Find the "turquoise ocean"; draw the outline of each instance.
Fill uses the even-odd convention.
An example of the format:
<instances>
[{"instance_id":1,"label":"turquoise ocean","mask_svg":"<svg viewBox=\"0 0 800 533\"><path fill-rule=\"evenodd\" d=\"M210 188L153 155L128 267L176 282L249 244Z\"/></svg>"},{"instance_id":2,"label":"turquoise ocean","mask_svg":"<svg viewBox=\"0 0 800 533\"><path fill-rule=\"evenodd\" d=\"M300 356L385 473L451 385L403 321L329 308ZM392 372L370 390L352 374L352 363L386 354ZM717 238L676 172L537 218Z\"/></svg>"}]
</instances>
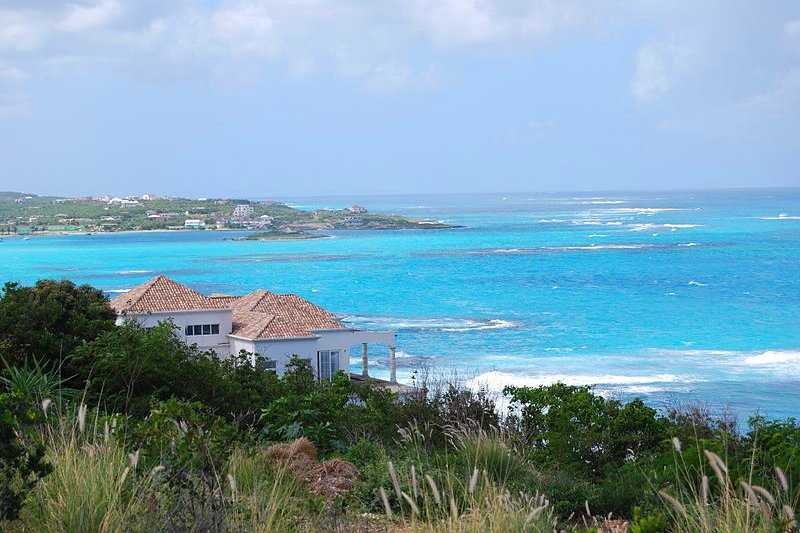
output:
<instances>
[{"instance_id":1,"label":"turquoise ocean","mask_svg":"<svg viewBox=\"0 0 800 533\"><path fill-rule=\"evenodd\" d=\"M211 231L18 237L4 237L0 247L0 279L30 284L41 278L68 278L78 283L90 283L114 295L161 273L201 291L240 294L259 288L300 295L340 315L355 326L398 331L398 374L402 382L418 379L420 368L439 375L463 377L469 386L500 390L503 385L592 384L603 394L623 399L640 396L656 408L696 401L744 417L757 411L775 417L800 416L800 189L710 192L510 194L429 196L425 195L281 199L301 209L340 208L358 202L372 211L432 219L465 226L459 229L420 231L335 231L329 239L275 242L235 242L227 239L240 233ZM387 376L386 349L371 347L372 373Z\"/></svg>"}]
</instances>

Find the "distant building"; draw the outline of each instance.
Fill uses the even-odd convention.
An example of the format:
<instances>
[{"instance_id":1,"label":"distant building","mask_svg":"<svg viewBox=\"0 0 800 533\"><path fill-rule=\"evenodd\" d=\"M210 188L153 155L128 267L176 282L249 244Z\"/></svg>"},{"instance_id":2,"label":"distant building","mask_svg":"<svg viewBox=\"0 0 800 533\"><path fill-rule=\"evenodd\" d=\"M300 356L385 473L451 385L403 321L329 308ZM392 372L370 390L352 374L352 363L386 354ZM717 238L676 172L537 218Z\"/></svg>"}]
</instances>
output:
<instances>
[{"instance_id":1,"label":"distant building","mask_svg":"<svg viewBox=\"0 0 800 533\"><path fill-rule=\"evenodd\" d=\"M235 207L233 213L233 218L250 218L253 214L254 210L252 206L248 204L240 204Z\"/></svg>"},{"instance_id":2,"label":"distant building","mask_svg":"<svg viewBox=\"0 0 800 533\"><path fill-rule=\"evenodd\" d=\"M123 199L115 197L115 198L110 199L107 203L112 206L118 206L124 208L132 207L140 205L138 201L135 200Z\"/></svg>"},{"instance_id":3,"label":"distant building","mask_svg":"<svg viewBox=\"0 0 800 533\"><path fill-rule=\"evenodd\" d=\"M363 220L359 217L350 215L351 216L346 216L344 219L344 223L348 226L355 227L360 226L363 224Z\"/></svg>"},{"instance_id":4,"label":"distant building","mask_svg":"<svg viewBox=\"0 0 800 533\"><path fill-rule=\"evenodd\" d=\"M352 205L352 206L346 209L348 211L352 213L361 214L367 213L367 209L364 207L360 205Z\"/></svg>"},{"instance_id":5,"label":"distant building","mask_svg":"<svg viewBox=\"0 0 800 533\"><path fill-rule=\"evenodd\" d=\"M197 219L187 219L184 223L184 229L205 229L205 224L203 220Z\"/></svg>"},{"instance_id":6,"label":"distant building","mask_svg":"<svg viewBox=\"0 0 800 533\"><path fill-rule=\"evenodd\" d=\"M151 201L156 200L159 198L155 195L149 194L145 194L141 196L141 199L145 201Z\"/></svg>"}]
</instances>

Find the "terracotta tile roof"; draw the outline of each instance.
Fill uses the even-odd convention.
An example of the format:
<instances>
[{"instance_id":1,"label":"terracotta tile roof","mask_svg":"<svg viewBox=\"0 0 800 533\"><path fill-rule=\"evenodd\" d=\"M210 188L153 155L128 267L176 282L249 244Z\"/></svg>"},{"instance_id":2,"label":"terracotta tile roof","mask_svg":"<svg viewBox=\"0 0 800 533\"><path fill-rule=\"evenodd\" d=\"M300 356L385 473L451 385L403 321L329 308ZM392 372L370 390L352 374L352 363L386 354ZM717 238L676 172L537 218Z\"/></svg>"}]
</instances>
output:
<instances>
[{"instance_id":1,"label":"terracotta tile roof","mask_svg":"<svg viewBox=\"0 0 800 533\"><path fill-rule=\"evenodd\" d=\"M314 330L346 329L334 314L296 295L290 294L278 294L265 290L259 290L244 296L233 296L218 294L205 296L181 284L163 276L158 276L111 300L110 304L118 313L218 309L233 309L232 334L251 339L262 339L308 337L315 337Z\"/></svg>"},{"instance_id":2,"label":"terracotta tile roof","mask_svg":"<svg viewBox=\"0 0 800 533\"><path fill-rule=\"evenodd\" d=\"M196 291L162 275L160 275L110 300L109 305L119 313L133 312L140 313L170 311L193 310L220 309L220 302L215 302Z\"/></svg>"},{"instance_id":3,"label":"terracotta tile roof","mask_svg":"<svg viewBox=\"0 0 800 533\"><path fill-rule=\"evenodd\" d=\"M314 336L309 330L339 329L347 329L337 320L335 315L296 295L283 295L264 290L258 290L245 296L240 297L232 301L234 312L234 321L233 334L249 338L277 338ZM267 320L260 318L266 316L274 318Z\"/></svg>"}]
</instances>

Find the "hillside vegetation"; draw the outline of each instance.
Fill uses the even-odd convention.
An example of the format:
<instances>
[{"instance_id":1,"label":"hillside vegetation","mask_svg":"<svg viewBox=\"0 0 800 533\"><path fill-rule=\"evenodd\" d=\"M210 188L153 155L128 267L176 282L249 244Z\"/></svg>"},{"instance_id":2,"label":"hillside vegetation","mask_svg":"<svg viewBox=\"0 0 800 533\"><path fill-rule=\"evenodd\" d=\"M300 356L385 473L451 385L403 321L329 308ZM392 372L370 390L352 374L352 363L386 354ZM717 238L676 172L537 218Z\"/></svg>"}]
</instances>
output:
<instances>
[{"instance_id":1,"label":"hillside vegetation","mask_svg":"<svg viewBox=\"0 0 800 533\"><path fill-rule=\"evenodd\" d=\"M71 232L98 232L173 229L185 229L185 220L199 221L206 229L266 229L272 232L301 232L305 230L436 229L453 227L440 222L419 220L400 216L370 213L360 206L347 210L323 210L309 211L292 208L282 203L269 201L256 202L245 199L191 199L171 197L134 197L130 200L104 197L67 198L52 196L39 196L13 192L0 192L0 233ZM235 213L237 206L246 206L252 209L243 215Z\"/></svg>"},{"instance_id":2,"label":"hillside vegetation","mask_svg":"<svg viewBox=\"0 0 800 533\"><path fill-rule=\"evenodd\" d=\"M755 417L740 425L695 406L660 413L638 400L625 403L595 395L591 388L559 384L535 388L507 388L511 409L501 414L488 394L425 375L418 393L402 402L382 387L356 384L341 372L332 381L318 382L305 364L299 360L280 378L246 354L224 361L181 342L169 322L147 330L130 323L118 327L101 291L65 281L44 280L29 288L7 283L0 297L0 356L0 530L17 532L204 531L437 532L584 531L768 533L798 531L794 514L800 495L800 428L795 421Z\"/></svg>"}]
</instances>

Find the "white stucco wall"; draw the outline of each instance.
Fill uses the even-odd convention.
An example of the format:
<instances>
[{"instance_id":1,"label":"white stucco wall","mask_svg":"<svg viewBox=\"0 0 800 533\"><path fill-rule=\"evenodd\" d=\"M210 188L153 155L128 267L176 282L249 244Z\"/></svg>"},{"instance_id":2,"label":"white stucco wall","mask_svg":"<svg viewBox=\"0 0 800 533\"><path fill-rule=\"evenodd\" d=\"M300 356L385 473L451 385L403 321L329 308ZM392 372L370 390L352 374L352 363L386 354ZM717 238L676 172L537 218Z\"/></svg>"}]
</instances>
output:
<instances>
[{"instance_id":1,"label":"white stucco wall","mask_svg":"<svg viewBox=\"0 0 800 533\"><path fill-rule=\"evenodd\" d=\"M220 357L227 357L230 352L228 346L228 335L232 328L232 310L200 310L198 311L176 311L153 313L131 313L117 318L117 325L127 320L134 319L143 327L155 327L158 323L170 320L177 326L176 333L180 339L189 344L195 344L202 349L214 349ZM205 324L219 324L219 334L213 335L185 336L185 327L189 325L203 325Z\"/></svg>"},{"instance_id":2,"label":"white stucco wall","mask_svg":"<svg viewBox=\"0 0 800 533\"><path fill-rule=\"evenodd\" d=\"M276 370L279 375L283 374L287 365L293 356L310 360L316 374L317 370L317 355L319 351L328 350L336 350L340 351L339 368L347 373L350 366L350 347L361 344L362 342L388 344L394 346L395 336L392 332L382 332L347 330L325 330L313 332L319 336L314 338L280 339L239 339L230 335L230 343L231 353L238 353L243 349L248 352L255 353L272 360L276 361ZM360 348L356 356L360 358Z\"/></svg>"}]
</instances>

